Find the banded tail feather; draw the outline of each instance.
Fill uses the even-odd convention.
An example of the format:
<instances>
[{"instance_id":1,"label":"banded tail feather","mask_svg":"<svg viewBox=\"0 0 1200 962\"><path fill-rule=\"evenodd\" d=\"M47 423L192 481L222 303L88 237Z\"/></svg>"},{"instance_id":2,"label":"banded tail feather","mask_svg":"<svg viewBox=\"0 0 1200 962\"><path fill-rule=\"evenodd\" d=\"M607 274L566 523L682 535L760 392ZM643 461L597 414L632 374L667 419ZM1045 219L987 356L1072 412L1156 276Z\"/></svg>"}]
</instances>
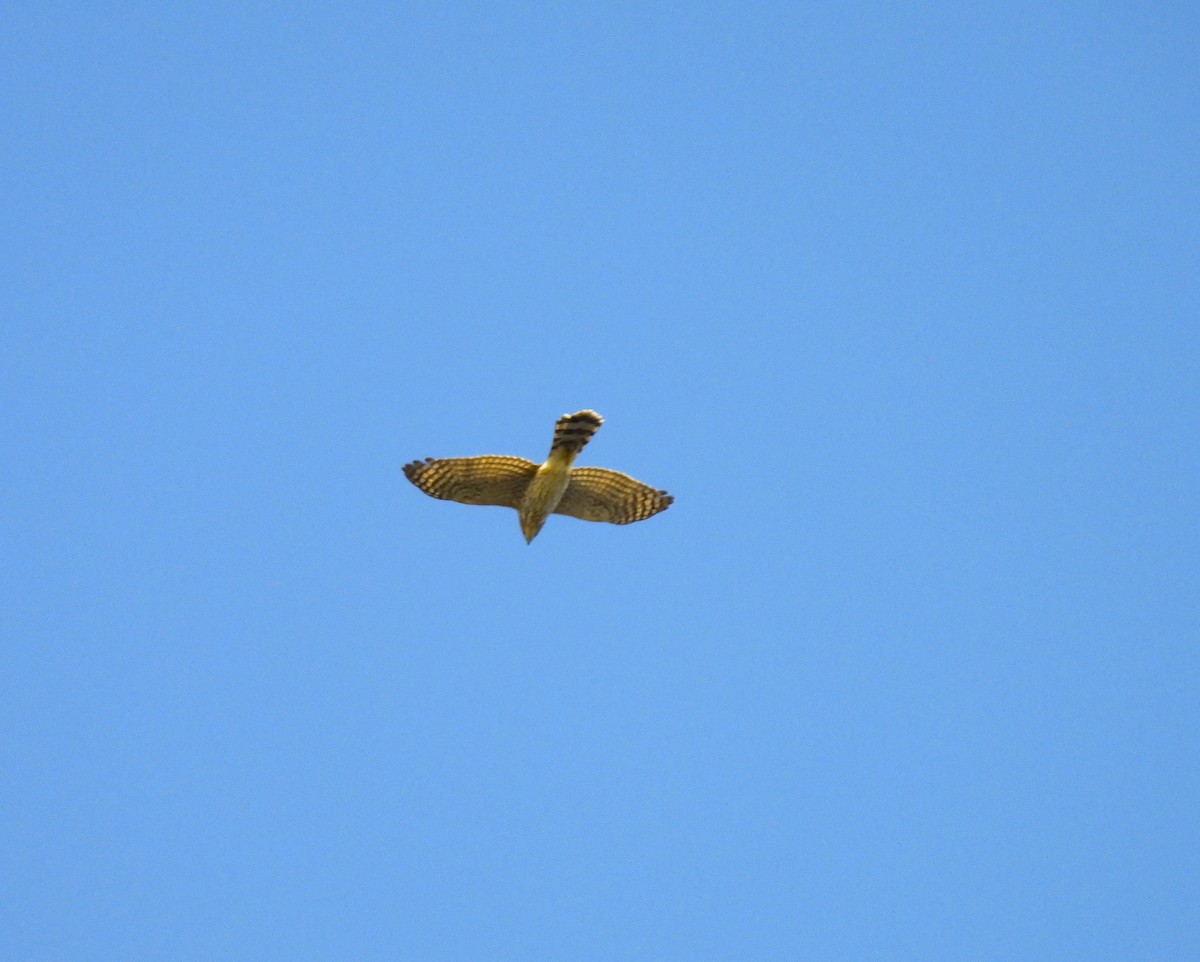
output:
<instances>
[{"instance_id":1,"label":"banded tail feather","mask_svg":"<svg viewBox=\"0 0 1200 962\"><path fill-rule=\"evenodd\" d=\"M603 420L599 414L590 410L584 410L571 414L565 414L557 420L551 449L551 453L559 451L573 458L581 452L603 423Z\"/></svg>"}]
</instances>

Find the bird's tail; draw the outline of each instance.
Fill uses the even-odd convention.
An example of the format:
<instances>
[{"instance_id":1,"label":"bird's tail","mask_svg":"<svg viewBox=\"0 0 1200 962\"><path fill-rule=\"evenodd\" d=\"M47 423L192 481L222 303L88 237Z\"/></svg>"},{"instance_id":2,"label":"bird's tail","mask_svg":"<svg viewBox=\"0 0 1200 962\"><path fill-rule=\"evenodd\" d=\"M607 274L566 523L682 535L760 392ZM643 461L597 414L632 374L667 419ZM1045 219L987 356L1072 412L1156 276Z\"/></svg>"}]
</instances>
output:
<instances>
[{"instance_id":1,"label":"bird's tail","mask_svg":"<svg viewBox=\"0 0 1200 962\"><path fill-rule=\"evenodd\" d=\"M557 453L572 459L581 452L591 438L604 422L600 415L590 410L583 410L572 414L565 414L557 420L550 455Z\"/></svg>"}]
</instances>

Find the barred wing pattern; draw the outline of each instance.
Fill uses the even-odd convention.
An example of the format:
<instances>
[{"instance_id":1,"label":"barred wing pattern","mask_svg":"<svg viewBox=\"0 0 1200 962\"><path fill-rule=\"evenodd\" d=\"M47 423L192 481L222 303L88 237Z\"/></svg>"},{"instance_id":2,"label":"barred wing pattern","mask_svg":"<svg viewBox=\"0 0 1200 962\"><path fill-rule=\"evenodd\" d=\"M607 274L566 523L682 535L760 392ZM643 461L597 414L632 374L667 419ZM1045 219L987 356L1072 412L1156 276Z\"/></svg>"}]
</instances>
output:
<instances>
[{"instance_id":1,"label":"barred wing pattern","mask_svg":"<svg viewBox=\"0 0 1200 962\"><path fill-rule=\"evenodd\" d=\"M572 467L570 474L570 481L554 512L588 521L628 524L648 518L666 509L675 500L666 491L654 488L618 471L596 467Z\"/></svg>"},{"instance_id":2,"label":"barred wing pattern","mask_svg":"<svg viewBox=\"0 0 1200 962\"><path fill-rule=\"evenodd\" d=\"M516 456L484 455L485 456L417 460L405 465L403 469L405 476L419 489L432 497L466 504L491 505L519 508L527 488L538 469L538 464Z\"/></svg>"}]
</instances>

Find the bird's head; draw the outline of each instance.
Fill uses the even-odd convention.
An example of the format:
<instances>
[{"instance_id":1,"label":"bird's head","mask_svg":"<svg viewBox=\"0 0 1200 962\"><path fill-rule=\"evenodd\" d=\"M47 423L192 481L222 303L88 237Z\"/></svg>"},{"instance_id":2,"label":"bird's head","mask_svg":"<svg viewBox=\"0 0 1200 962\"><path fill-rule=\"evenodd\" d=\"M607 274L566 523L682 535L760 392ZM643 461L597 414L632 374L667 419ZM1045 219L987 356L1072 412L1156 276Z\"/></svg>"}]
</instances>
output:
<instances>
[{"instance_id":1,"label":"bird's head","mask_svg":"<svg viewBox=\"0 0 1200 962\"><path fill-rule=\"evenodd\" d=\"M531 543L545 524L545 516L538 518L521 514L520 519L520 526L527 543Z\"/></svg>"}]
</instances>

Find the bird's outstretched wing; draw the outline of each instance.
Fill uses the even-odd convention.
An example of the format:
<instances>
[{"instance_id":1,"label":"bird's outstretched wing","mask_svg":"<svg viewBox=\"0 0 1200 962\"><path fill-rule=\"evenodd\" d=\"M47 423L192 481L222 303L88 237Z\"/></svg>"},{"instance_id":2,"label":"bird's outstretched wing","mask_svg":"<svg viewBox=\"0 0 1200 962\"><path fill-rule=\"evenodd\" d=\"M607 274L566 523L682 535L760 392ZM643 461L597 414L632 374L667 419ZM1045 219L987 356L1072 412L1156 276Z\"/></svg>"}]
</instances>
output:
<instances>
[{"instance_id":1,"label":"bird's outstretched wing","mask_svg":"<svg viewBox=\"0 0 1200 962\"><path fill-rule=\"evenodd\" d=\"M665 491L654 488L618 471L597 467L572 467L570 481L554 513L570 516L584 520L620 524L627 524L648 518L666 509L675 499Z\"/></svg>"},{"instance_id":2,"label":"bird's outstretched wing","mask_svg":"<svg viewBox=\"0 0 1200 962\"><path fill-rule=\"evenodd\" d=\"M467 504L504 506L518 509L528 485L537 471L538 465L523 458L513 456L485 455L473 457L417 460L405 465L403 469L405 476L419 489L432 497Z\"/></svg>"}]
</instances>

